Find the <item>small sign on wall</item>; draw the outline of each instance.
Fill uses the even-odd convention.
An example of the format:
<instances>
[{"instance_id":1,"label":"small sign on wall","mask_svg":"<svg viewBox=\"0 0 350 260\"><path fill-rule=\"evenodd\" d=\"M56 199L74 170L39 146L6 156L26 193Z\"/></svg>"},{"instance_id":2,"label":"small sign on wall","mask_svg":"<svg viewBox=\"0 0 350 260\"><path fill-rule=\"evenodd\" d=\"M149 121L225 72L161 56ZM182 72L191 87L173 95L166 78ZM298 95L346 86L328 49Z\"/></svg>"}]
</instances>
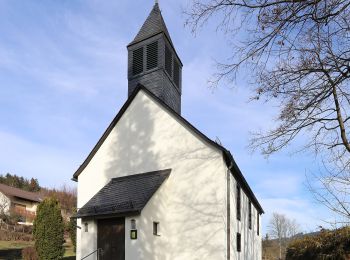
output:
<instances>
[{"instance_id":1,"label":"small sign on wall","mask_svg":"<svg viewBox=\"0 0 350 260\"><path fill-rule=\"evenodd\" d=\"M136 240L137 238L137 230L130 230L130 237L132 240Z\"/></svg>"}]
</instances>

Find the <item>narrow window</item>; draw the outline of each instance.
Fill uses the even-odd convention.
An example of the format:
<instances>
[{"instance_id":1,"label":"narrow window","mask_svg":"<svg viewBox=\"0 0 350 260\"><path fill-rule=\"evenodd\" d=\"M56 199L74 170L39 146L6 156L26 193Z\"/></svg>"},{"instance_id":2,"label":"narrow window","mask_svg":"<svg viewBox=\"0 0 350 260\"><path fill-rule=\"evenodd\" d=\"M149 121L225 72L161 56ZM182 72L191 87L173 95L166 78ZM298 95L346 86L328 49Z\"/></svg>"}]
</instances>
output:
<instances>
[{"instance_id":1,"label":"narrow window","mask_svg":"<svg viewBox=\"0 0 350 260\"><path fill-rule=\"evenodd\" d=\"M143 72L143 47L142 47L133 51L133 67L132 65L133 75L141 74L139 73Z\"/></svg>"},{"instance_id":2,"label":"narrow window","mask_svg":"<svg viewBox=\"0 0 350 260\"><path fill-rule=\"evenodd\" d=\"M154 235L158 236L159 234L159 222L153 222L153 235Z\"/></svg>"},{"instance_id":3,"label":"narrow window","mask_svg":"<svg viewBox=\"0 0 350 260\"><path fill-rule=\"evenodd\" d=\"M258 211L257 212L257 233L258 237L259 235L260 230L259 232L260 229L260 219L259 221L260 215Z\"/></svg>"},{"instance_id":4,"label":"narrow window","mask_svg":"<svg viewBox=\"0 0 350 260\"><path fill-rule=\"evenodd\" d=\"M252 206L251 201L249 201L249 205L248 212L249 210L248 215L248 221L249 229L252 229Z\"/></svg>"},{"instance_id":5,"label":"narrow window","mask_svg":"<svg viewBox=\"0 0 350 260\"><path fill-rule=\"evenodd\" d=\"M147 58L147 70L149 70L157 67L158 65L158 43L157 41L152 43L148 45L147 46L146 52Z\"/></svg>"},{"instance_id":6,"label":"narrow window","mask_svg":"<svg viewBox=\"0 0 350 260\"><path fill-rule=\"evenodd\" d=\"M236 191L236 201L237 201L236 206L237 208L236 207L237 215L237 220L241 220L241 188L238 184L237 186Z\"/></svg>"},{"instance_id":7,"label":"narrow window","mask_svg":"<svg viewBox=\"0 0 350 260\"><path fill-rule=\"evenodd\" d=\"M236 241L237 251L240 252L241 252L241 234L239 233L237 233Z\"/></svg>"},{"instance_id":8,"label":"narrow window","mask_svg":"<svg viewBox=\"0 0 350 260\"><path fill-rule=\"evenodd\" d=\"M172 54L170 49L166 46L165 47L165 68L169 75L172 77Z\"/></svg>"},{"instance_id":9,"label":"narrow window","mask_svg":"<svg viewBox=\"0 0 350 260\"><path fill-rule=\"evenodd\" d=\"M88 232L88 223L85 223L84 226L84 231L87 232Z\"/></svg>"},{"instance_id":10,"label":"narrow window","mask_svg":"<svg viewBox=\"0 0 350 260\"><path fill-rule=\"evenodd\" d=\"M174 71L174 81L177 87L179 87L180 79L180 68L179 64L176 60L175 58L174 60L174 65L173 63Z\"/></svg>"}]
</instances>

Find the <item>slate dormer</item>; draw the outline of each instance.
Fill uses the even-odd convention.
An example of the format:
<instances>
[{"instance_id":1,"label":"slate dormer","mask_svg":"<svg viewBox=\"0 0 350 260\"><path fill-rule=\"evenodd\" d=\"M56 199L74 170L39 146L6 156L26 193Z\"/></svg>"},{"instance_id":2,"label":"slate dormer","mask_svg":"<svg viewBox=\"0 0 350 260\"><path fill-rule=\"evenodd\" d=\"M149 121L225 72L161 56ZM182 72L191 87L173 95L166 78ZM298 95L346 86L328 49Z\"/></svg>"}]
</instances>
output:
<instances>
[{"instance_id":1,"label":"slate dormer","mask_svg":"<svg viewBox=\"0 0 350 260\"><path fill-rule=\"evenodd\" d=\"M155 3L154 7L138 33L132 42L127 46L128 52L128 95L130 96L133 91L138 84L142 84L176 112L181 115L182 70L182 63L176 52L163 18L158 3Z\"/></svg>"}]
</instances>

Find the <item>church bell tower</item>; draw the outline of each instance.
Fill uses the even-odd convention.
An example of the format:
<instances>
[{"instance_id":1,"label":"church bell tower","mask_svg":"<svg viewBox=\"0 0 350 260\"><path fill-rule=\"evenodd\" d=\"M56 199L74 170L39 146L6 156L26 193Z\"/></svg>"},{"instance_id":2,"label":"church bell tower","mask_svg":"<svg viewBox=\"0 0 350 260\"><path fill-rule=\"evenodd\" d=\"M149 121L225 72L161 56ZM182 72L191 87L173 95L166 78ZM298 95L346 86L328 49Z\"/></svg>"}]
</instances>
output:
<instances>
[{"instance_id":1,"label":"church bell tower","mask_svg":"<svg viewBox=\"0 0 350 260\"><path fill-rule=\"evenodd\" d=\"M158 3L156 2L151 12L133 41L127 46L128 52L128 95L130 95L138 84L142 84L144 86L159 98L172 109L179 114L181 113L182 72L182 63L176 52L163 18Z\"/></svg>"}]
</instances>

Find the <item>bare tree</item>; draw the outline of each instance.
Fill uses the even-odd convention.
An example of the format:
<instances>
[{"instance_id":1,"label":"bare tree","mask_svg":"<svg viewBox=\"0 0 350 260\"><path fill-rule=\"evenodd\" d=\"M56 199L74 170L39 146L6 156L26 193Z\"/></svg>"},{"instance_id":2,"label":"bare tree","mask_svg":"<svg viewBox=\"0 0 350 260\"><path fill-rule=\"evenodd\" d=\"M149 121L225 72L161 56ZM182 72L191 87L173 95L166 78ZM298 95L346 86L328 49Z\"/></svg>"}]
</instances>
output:
<instances>
[{"instance_id":1,"label":"bare tree","mask_svg":"<svg viewBox=\"0 0 350 260\"><path fill-rule=\"evenodd\" d=\"M292 237L297 234L299 230L299 226L294 219L290 219L288 218L283 214L273 213L269 224L269 232L271 236L272 237L278 240L279 248L279 259L282 259L282 254L284 254L287 244L287 239Z\"/></svg>"},{"instance_id":2,"label":"bare tree","mask_svg":"<svg viewBox=\"0 0 350 260\"><path fill-rule=\"evenodd\" d=\"M326 164L317 174L312 174L307 177L307 185L316 200L338 215L338 218L333 221L328 223L334 225L334 229L339 225L349 224L350 208L350 200L349 202L350 194L350 184L349 174L347 170L338 170L344 168L337 165L332 167Z\"/></svg>"},{"instance_id":3,"label":"bare tree","mask_svg":"<svg viewBox=\"0 0 350 260\"><path fill-rule=\"evenodd\" d=\"M10 206L10 201L5 195L1 194L0 195L0 216L3 217L8 215L9 214Z\"/></svg>"},{"instance_id":4,"label":"bare tree","mask_svg":"<svg viewBox=\"0 0 350 260\"><path fill-rule=\"evenodd\" d=\"M350 185L350 149L349 136L350 112L350 1L346 0L205 0L193 0L191 7L187 12L187 23L195 32L214 16L218 19L218 28L224 31L233 44L231 57L228 61L218 64L218 72L212 84L217 85L223 79L234 80L242 66L250 68L252 79L255 89L252 95L252 100L262 99L267 102L273 101L279 103L279 114L276 120L276 127L264 132L254 132L249 146L254 150L258 149L267 156L286 147L301 134L305 140L300 150L310 149L332 166L342 166L333 169L347 176L342 184L347 189Z\"/></svg>"}]
</instances>

